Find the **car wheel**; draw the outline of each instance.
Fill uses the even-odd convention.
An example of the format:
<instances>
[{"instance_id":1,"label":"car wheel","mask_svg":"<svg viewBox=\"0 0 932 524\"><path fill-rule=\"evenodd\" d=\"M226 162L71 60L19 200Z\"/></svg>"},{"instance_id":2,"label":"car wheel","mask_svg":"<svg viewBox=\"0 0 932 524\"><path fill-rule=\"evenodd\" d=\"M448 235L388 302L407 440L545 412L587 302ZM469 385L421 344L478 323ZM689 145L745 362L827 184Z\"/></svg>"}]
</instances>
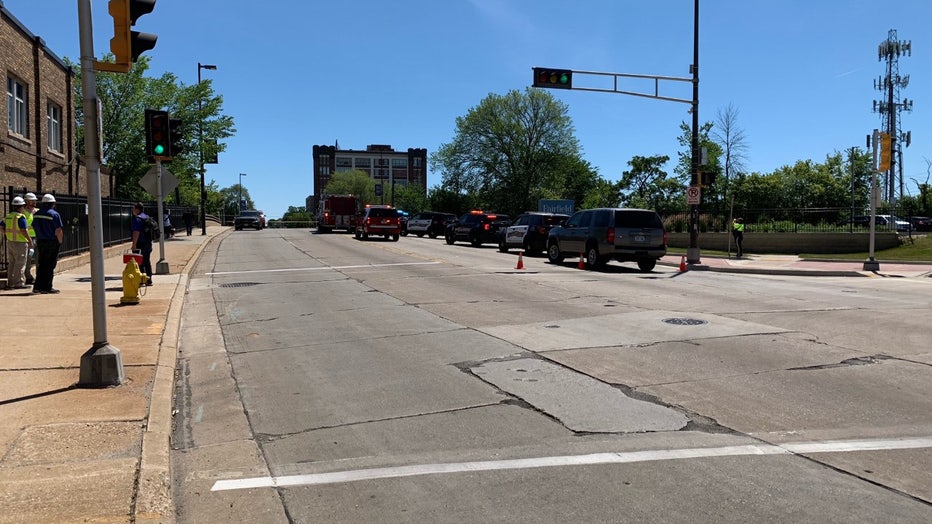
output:
<instances>
[{"instance_id":1,"label":"car wheel","mask_svg":"<svg viewBox=\"0 0 932 524\"><path fill-rule=\"evenodd\" d=\"M368 240L369 235L368 234L367 232L363 230L361 233L361 238L364 240Z\"/></svg>"},{"instance_id":2,"label":"car wheel","mask_svg":"<svg viewBox=\"0 0 932 524\"><path fill-rule=\"evenodd\" d=\"M408 232L407 231L403 231L399 234L402 236L407 236L408 234Z\"/></svg>"},{"instance_id":3,"label":"car wheel","mask_svg":"<svg viewBox=\"0 0 932 524\"><path fill-rule=\"evenodd\" d=\"M361 236L359 231L358 230L354 232L354 235L357 240L361 239Z\"/></svg>"},{"instance_id":4,"label":"car wheel","mask_svg":"<svg viewBox=\"0 0 932 524\"><path fill-rule=\"evenodd\" d=\"M424 233L419 232L415 234L417 237L422 238L424 235ZM433 238L437 235L431 235L431 238Z\"/></svg>"},{"instance_id":5,"label":"car wheel","mask_svg":"<svg viewBox=\"0 0 932 524\"><path fill-rule=\"evenodd\" d=\"M428 233L428 237L432 239L434 239L438 236L437 232L433 231L429 231ZM424 236L421 234L417 235L420 236Z\"/></svg>"},{"instance_id":6,"label":"car wheel","mask_svg":"<svg viewBox=\"0 0 932 524\"><path fill-rule=\"evenodd\" d=\"M656 259L641 259L643 260L638 260L637 264L641 272L650 272L655 268L656 264Z\"/></svg>"},{"instance_id":7,"label":"car wheel","mask_svg":"<svg viewBox=\"0 0 932 524\"><path fill-rule=\"evenodd\" d=\"M481 243L479 239L476 235L471 235L469 239L470 244L474 247L478 247L482 244Z\"/></svg>"},{"instance_id":8,"label":"car wheel","mask_svg":"<svg viewBox=\"0 0 932 524\"><path fill-rule=\"evenodd\" d=\"M586 254L586 265L591 268L598 268L603 266L607 264L608 259L599 255L597 246L593 245L587 249Z\"/></svg>"},{"instance_id":9,"label":"car wheel","mask_svg":"<svg viewBox=\"0 0 932 524\"><path fill-rule=\"evenodd\" d=\"M552 242L548 247L547 252L548 259L551 263L556 264L562 263L564 259L563 255L560 251L559 246L556 242Z\"/></svg>"},{"instance_id":10,"label":"car wheel","mask_svg":"<svg viewBox=\"0 0 932 524\"><path fill-rule=\"evenodd\" d=\"M391 240L397 242L399 239L399 234L395 234L391 236Z\"/></svg>"},{"instance_id":11,"label":"car wheel","mask_svg":"<svg viewBox=\"0 0 932 524\"><path fill-rule=\"evenodd\" d=\"M454 237L452 235L448 234L445 236L445 240L448 245L453 245L455 241Z\"/></svg>"},{"instance_id":12,"label":"car wheel","mask_svg":"<svg viewBox=\"0 0 932 524\"><path fill-rule=\"evenodd\" d=\"M503 253L507 253L509 249L506 243L504 238L499 239L498 247L499 251Z\"/></svg>"}]
</instances>

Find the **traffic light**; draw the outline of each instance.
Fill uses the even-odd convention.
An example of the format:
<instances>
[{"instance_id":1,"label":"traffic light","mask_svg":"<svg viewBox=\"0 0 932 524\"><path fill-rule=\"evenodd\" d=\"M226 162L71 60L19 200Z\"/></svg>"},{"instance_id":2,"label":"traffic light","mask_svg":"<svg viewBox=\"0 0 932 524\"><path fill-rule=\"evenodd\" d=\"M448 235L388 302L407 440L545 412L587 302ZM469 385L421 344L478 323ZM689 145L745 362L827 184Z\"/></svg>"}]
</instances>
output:
<instances>
[{"instance_id":1,"label":"traffic light","mask_svg":"<svg viewBox=\"0 0 932 524\"><path fill-rule=\"evenodd\" d=\"M170 147L169 116L167 111L145 109L146 155L158 159L163 159L171 156Z\"/></svg>"},{"instance_id":2,"label":"traffic light","mask_svg":"<svg viewBox=\"0 0 932 524\"><path fill-rule=\"evenodd\" d=\"M891 165L892 151L892 136L886 133L880 133L880 159L878 167L878 171L883 172L888 171Z\"/></svg>"},{"instance_id":3,"label":"traffic light","mask_svg":"<svg viewBox=\"0 0 932 524\"><path fill-rule=\"evenodd\" d=\"M713 185L717 176L717 171L711 171L707 172L700 172L700 187L709 187Z\"/></svg>"},{"instance_id":4,"label":"traffic light","mask_svg":"<svg viewBox=\"0 0 932 524\"><path fill-rule=\"evenodd\" d=\"M534 67L534 87L551 88L572 89L572 71L563 69L540 68Z\"/></svg>"},{"instance_id":5,"label":"traffic light","mask_svg":"<svg viewBox=\"0 0 932 524\"><path fill-rule=\"evenodd\" d=\"M108 11L113 19L114 29L114 36L110 41L110 48L115 57L115 63L95 62L95 66L99 70L117 72L128 72L141 53L154 48L157 40L157 34L145 33L130 30L139 17L152 12L157 0L109 0Z\"/></svg>"},{"instance_id":6,"label":"traffic light","mask_svg":"<svg viewBox=\"0 0 932 524\"><path fill-rule=\"evenodd\" d=\"M169 156L173 157L178 156L184 151L183 136L183 123L181 119L173 118L169 118Z\"/></svg>"}]
</instances>

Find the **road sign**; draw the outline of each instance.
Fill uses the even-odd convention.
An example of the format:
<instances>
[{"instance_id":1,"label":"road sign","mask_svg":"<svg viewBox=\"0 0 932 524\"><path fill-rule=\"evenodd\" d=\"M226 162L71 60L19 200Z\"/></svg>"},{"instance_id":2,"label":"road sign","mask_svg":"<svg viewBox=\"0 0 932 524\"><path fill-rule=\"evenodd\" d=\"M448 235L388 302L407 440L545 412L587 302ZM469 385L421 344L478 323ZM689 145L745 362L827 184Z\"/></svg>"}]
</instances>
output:
<instances>
[{"instance_id":1,"label":"road sign","mask_svg":"<svg viewBox=\"0 0 932 524\"><path fill-rule=\"evenodd\" d=\"M146 190L149 194L159 196L158 187L158 175L157 166L152 166L144 176L140 178L139 185ZM178 186L179 181L163 164L162 169L162 196L170 193Z\"/></svg>"},{"instance_id":2,"label":"road sign","mask_svg":"<svg viewBox=\"0 0 932 524\"><path fill-rule=\"evenodd\" d=\"M700 187L696 186L689 186L686 191L687 201L687 205L700 205L701 201L701 191Z\"/></svg>"}]
</instances>

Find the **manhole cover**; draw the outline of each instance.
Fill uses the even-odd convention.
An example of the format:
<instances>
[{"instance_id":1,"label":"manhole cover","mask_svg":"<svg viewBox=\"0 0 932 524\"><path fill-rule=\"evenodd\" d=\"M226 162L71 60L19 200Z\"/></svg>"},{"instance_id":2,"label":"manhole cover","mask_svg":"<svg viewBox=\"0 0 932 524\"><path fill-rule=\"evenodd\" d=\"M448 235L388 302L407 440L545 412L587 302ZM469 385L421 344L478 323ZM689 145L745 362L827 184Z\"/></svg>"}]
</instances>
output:
<instances>
[{"instance_id":1,"label":"manhole cover","mask_svg":"<svg viewBox=\"0 0 932 524\"><path fill-rule=\"evenodd\" d=\"M697 325L707 324L708 322L704 320L699 319L685 318L669 318L662 321L669 324L680 325L684 325L688 326Z\"/></svg>"},{"instance_id":2,"label":"manhole cover","mask_svg":"<svg viewBox=\"0 0 932 524\"><path fill-rule=\"evenodd\" d=\"M260 284L256 282L242 282L240 283L229 283L219 284L218 288L219 287L226 288L231 288L248 287L258 285Z\"/></svg>"}]
</instances>

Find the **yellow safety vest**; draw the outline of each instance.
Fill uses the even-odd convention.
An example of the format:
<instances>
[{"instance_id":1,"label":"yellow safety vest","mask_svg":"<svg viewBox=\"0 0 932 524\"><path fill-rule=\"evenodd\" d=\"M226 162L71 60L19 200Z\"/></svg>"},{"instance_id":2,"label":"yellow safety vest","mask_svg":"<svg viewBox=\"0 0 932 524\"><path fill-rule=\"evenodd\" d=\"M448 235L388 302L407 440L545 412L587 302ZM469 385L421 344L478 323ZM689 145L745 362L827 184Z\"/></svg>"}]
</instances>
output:
<instances>
[{"instance_id":1,"label":"yellow safety vest","mask_svg":"<svg viewBox=\"0 0 932 524\"><path fill-rule=\"evenodd\" d=\"M13 242L28 243L28 238L21 236L18 222L19 218L23 217L26 215L12 210L5 218L5 222L6 236L7 240Z\"/></svg>"},{"instance_id":2,"label":"yellow safety vest","mask_svg":"<svg viewBox=\"0 0 932 524\"><path fill-rule=\"evenodd\" d=\"M734 223L733 226L733 230L737 232L743 232L745 228L745 224L741 223Z\"/></svg>"},{"instance_id":3,"label":"yellow safety vest","mask_svg":"<svg viewBox=\"0 0 932 524\"><path fill-rule=\"evenodd\" d=\"M33 221L34 215L27 209L29 208L24 208L23 214L27 221L27 231L30 237L34 239L36 238L36 234L33 225Z\"/></svg>"}]
</instances>

